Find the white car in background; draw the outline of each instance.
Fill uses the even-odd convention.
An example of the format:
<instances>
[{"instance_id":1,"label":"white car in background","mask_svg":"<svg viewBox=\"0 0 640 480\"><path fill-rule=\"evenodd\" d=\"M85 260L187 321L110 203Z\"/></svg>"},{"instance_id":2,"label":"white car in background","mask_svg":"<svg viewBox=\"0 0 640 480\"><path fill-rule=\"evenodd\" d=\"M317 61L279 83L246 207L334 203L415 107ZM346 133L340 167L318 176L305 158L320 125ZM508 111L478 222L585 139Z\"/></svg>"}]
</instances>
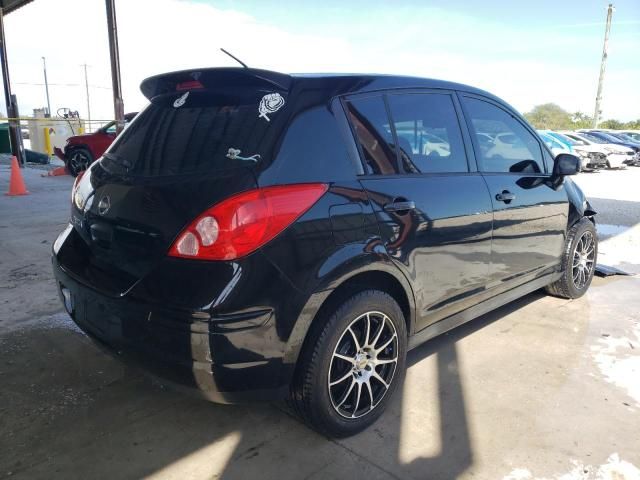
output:
<instances>
[{"instance_id":1,"label":"white car in background","mask_svg":"<svg viewBox=\"0 0 640 480\"><path fill-rule=\"evenodd\" d=\"M634 158L635 152L631 149L621 145L608 143L598 138L593 137L583 132L564 131L558 132L579 143L578 147L584 147L597 148L601 152L606 154L607 168L626 168L626 162Z\"/></svg>"},{"instance_id":2,"label":"white car in background","mask_svg":"<svg viewBox=\"0 0 640 480\"><path fill-rule=\"evenodd\" d=\"M544 132L567 145L570 145L573 152L583 160L583 164L591 168L607 168L607 156L609 153L601 145L589 145L584 141L571 138L564 134L557 131L552 131L548 130Z\"/></svg>"},{"instance_id":3,"label":"white car in background","mask_svg":"<svg viewBox=\"0 0 640 480\"><path fill-rule=\"evenodd\" d=\"M489 158L494 157L499 157L511 159L526 158L531 158L531 153L520 139L514 133L499 133L493 137L493 141L485 156Z\"/></svg>"}]
</instances>

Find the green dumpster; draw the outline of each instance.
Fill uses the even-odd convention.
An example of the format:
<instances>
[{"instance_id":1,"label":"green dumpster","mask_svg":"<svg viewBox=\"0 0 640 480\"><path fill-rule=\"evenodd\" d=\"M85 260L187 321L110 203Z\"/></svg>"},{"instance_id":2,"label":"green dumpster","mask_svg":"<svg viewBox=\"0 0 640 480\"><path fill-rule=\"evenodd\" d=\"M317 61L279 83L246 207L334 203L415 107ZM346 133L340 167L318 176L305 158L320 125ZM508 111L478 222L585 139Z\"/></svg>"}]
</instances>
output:
<instances>
[{"instance_id":1,"label":"green dumpster","mask_svg":"<svg viewBox=\"0 0 640 480\"><path fill-rule=\"evenodd\" d=\"M9 123L0 123L0 153L7 153L5 154L11 153L11 146L9 132Z\"/></svg>"}]
</instances>

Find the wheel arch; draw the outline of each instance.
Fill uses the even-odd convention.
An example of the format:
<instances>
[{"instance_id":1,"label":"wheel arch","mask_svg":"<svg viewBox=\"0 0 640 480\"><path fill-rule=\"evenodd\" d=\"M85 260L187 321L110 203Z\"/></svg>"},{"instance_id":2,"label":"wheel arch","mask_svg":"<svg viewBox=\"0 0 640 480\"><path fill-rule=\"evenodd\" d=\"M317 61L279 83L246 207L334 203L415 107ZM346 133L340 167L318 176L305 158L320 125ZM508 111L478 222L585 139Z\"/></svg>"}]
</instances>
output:
<instances>
[{"instance_id":1,"label":"wheel arch","mask_svg":"<svg viewBox=\"0 0 640 480\"><path fill-rule=\"evenodd\" d=\"M570 179L565 179L565 190L566 188L569 203L568 222L567 229L571 228L583 218L585 217L595 224L594 216L598 213L593 208L580 188Z\"/></svg>"},{"instance_id":2,"label":"wheel arch","mask_svg":"<svg viewBox=\"0 0 640 480\"><path fill-rule=\"evenodd\" d=\"M380 290L390 295L399 305L405 318L408 336L412 335L415 319L415 301L413 292L407 280L397 269L394 265L386 262L372 265L367 270L361 270L345 276L336 281L331 282L333 288L317 292L311 295L303 308L290 337L284 357L284 362L296 364L300 354L312 337L317 328L321 327L321 319L329 312L352 295L362 290L373 289Z\"/></svg>"}]
</instances>

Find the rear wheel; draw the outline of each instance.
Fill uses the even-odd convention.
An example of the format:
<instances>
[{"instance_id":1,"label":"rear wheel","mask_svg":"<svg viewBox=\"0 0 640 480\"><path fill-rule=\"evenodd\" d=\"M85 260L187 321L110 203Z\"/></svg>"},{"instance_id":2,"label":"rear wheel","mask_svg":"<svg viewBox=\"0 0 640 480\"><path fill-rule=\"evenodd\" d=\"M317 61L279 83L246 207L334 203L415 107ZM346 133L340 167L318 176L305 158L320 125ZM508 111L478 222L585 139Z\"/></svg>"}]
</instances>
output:
<instances>
[{"instance_id":1,"label":"rear wheel","mask_svg":"<svg viewBox=\"0 0 640 480\"><path fill-rule=\"evenodd\" d=\"M563 274L561 278L547 287L547 291L553 295L572 299L581 297L588 289L594 275L598 248L595 226L589 219L583 218L569 230L566 242L562 265Z\"/></svg>"},{"instance_id":2,"label":"rear wheel","mask_svg":"<svg viewBox=\"0 0 640 480\"><path fill-rule=\"evenodd\" d=\"M302 354L292 393L292 402L297 412L306 423L323 434L333 437L344 437L356 434L374 423L382 414L404 376L405 367L407 338L405 322L401 309L392 297L382 291L368 290L354 295L335 309L323 323L321 327L316 327Z\"/></svg>"},{"instance_id":3,"label":"rear wheel","mask_svg":"<svg viewBox=\"0 0 640 480\"><path fill-rule=\"evenodd\" d=\"M91 153L88 149L84 148L74 148L67 156L67 168L71 174L75 177L81 172L86 170L93 161L93 157Z\"/></svg>"}]
</instances>

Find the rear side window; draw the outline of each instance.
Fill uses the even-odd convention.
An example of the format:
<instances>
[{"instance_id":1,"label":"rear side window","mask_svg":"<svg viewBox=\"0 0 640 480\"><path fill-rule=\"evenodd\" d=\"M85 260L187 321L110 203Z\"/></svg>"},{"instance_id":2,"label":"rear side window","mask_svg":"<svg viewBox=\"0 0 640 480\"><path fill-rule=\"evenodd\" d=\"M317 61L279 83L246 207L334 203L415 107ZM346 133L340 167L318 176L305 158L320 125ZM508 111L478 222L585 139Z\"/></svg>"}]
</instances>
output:
<instances>
[{"instance_id":1,"label":"rear side window","mask_svg":"<svg viewBox=\"0 0 640 480\"><path fill-rule=\"evenodd\" d=\"M258 106L266 92L257 90L251 92L227 93L191 90L183 103L178 101L182 93L167 94L153 99L151 103L124 131L105 156L109 162L126 168L130 174L145 176L158 176L182 174L207 173L238 167L260 165L271 161L272 149L286 122L287 107L283 106L276 112L272 113L269 120L259 117Z\"/></svg>"},{"instance_id":2,"label":"rear side window","mask_svg":"<svg viewBox=\"0 0 640 480\"><path fill-rule=\"evenodd\" d=\"M357 175L356 167L349 155L341 132L333 115L325 105L305 109L299 114L293 117L285 132L275 159L260 176L261 185L283 182L307 182L351 180Z\"/></svg>"},{"instance_id":3,"label":"rear side window","mask_svg":"<svg viewBox=\"0 0 640 480\"><path fill-rule=\"evenodd\" d=\"M387 97L397 137L402 166L406 172L411 173L419 172L430 173L467 172L468 168L464 146L455 108L451 96L444 94L392 94Z\"/></svg>"},{"instance_id":4,"label":"rear side window","mask_svg":"<svg viewBox=\"0 0 640 480\"><path fill-rule=\"evenodd\" d=\"M540 144L536 138L521 122L508 112L488 102L468 97L462 97L471 123L472 136L474 136L479 147L478 157L480 170L484 172L539 173L545 172Z\"/></svg>"},{"instance_id":5,"label":"rear side window","mask_svg":"<svg viewBox=\"0 0 640 480\"><path fill-rule=\"evenodd\" d=\"M398 173L396 152L390 123L383 97L383 95L353 99L347 103L348 114L361 149L364 160L371 173L381 175Z\"/></svg>"}]
</instances>

